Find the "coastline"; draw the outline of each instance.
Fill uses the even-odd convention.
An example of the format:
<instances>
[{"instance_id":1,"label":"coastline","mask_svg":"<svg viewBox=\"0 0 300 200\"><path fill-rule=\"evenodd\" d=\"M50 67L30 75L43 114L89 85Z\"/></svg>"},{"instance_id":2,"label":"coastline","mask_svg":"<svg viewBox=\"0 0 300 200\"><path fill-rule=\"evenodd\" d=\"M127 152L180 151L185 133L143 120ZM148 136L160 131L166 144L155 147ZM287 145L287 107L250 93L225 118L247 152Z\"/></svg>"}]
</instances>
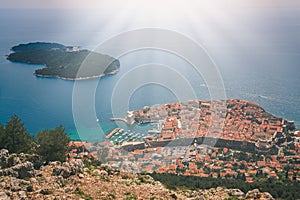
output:
<instances>
[{"instance_id":1,"label":"coastline","mask_svg":"<svg viewBox=\"0 0 300 200\"><path fill-rule=\"evenodd\" d=\"M75 81L88 80L100 78L105 76L117 74L120 71L118 70L114 70L108 73L103 73L99 75L92 76L86 77L80 77L72 78L62 77L58 75L45 75L34 73L32 74L37 77L48 78L58 78L64 80Z\"/></svg>"}]
</instances>

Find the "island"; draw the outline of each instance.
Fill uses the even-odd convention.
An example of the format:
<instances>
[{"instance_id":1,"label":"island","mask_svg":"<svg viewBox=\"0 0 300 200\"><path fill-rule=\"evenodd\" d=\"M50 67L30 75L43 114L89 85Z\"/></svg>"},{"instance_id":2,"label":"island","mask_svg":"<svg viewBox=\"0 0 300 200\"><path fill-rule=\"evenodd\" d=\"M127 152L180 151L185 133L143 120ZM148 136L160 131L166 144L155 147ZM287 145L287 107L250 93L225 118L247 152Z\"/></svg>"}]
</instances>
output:
<instances>
[{"instance_id":1,"label":"island","mask_svg":"<svg viewBox=\"0 0 300 200\"><path fill-rule=\"evenodd\" d=\"M99 78L106 75L114 74L118 72L120 67L120 61L110 56L101 54L90 50L81 49L77 46L65 46L61 44L56 43L42 42L32 42L34 43L20 44L11 48L12 53L7 56L7 59L12 62L24 63L29 64L34 64L43 65L46 67L39 69L35 70L34 75L44 77L55 77L67 80L84 80L88 79Z\"/></svg>"}]
</instances>

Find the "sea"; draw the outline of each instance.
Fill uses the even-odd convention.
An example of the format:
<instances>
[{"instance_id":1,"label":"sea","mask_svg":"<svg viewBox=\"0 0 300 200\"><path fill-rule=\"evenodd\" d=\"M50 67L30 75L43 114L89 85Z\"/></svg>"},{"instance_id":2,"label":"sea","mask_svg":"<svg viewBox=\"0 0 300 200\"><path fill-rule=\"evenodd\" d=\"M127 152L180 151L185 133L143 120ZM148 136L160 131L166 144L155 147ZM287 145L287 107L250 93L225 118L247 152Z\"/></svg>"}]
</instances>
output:
<instances>
[{"instance_id":1,"label":"sea","mask_svg":"<svg viewBox=\"0 0 300 200\"><path fill-rule=\"evenodd\" d=\"M167 85L149 81L149 76L156 76L171 83L177 83L181 91L180 82L176 78L164 73L143 73L131 77L131 80L141 79L146 81L131 91L123 91L123 96L114 93L126 76L139 66L151 63L155 63L179 74L187 81L194 90L197 99L210 100L210 94L204 77L196 73L190 63L180 57L169 52L149 49L134 52L120 57L121 66L118 74L103 77L100 79L86 80L78 82L53 78L44 78L33 76L34 71L44 66L9 62L6 57L10 52L11 47L18 44L38 41L55 42L67 45L77 45L83 48L93 50L104 41L126 31L136 30L144 28L156 28L170 30L185 35L201 44L218 69L223 82L226 98L237 98L257 102L267 111L277 116L295 121L296 125L300 127L300 13L298 9L270 9L266 11L258 11L254 13L248 11L236 12L228 17L227 22L217 17L204 16L200 19L191 21L187 19L152 21L141 17L137 19L123 18L116 13L112 14L82 11L62 10L38 10L4 9L0 10L0 123L5 124L14 113L23 121L29 133L34 135L39 131L54 128L59 125L65 127L67 133L73 140L94 141L102 141L104 136L115 128L121 126L126 129L133 129L137 131L146 131L152 127L136 125L132 128L109 120L113 117L122 117L126 116L126 110L134 110L149 106L179 101L178 94ZM86 88L95 86L93 105L74 105L74 86ZM81 112L82 116L90 115L89 122L76 121ZM113 108L112 98L116 98L123 108ZM121 111L115 116L114 109ZM138 42L138 38L132 38L133 42Z\"/></svg>"}]
</instances>

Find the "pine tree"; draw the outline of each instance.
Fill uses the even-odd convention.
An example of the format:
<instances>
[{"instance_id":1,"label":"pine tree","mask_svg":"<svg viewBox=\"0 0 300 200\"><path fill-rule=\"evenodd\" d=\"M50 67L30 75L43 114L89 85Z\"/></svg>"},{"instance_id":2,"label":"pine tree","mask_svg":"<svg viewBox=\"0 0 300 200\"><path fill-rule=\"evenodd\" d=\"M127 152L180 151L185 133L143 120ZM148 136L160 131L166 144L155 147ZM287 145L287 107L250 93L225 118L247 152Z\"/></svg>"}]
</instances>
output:
<instances>
[{"instance_id":1,"label":"pine tree","mask_svg":"<svg viewBox=\"0 0 300 200\"><path fill-rule=\"evenodd\" d=\"M0 125L0 149L4 149L6 147L5 144L5 137L6 139L5 134L5 127L2 125Z\"/></svg>"},{"instance_id":2,"label":"pine tree","mask_svg":"<svg viewBox=\"0 0 300 200\"><path fill-rule=\"evenodd\" d=\"M14 153L22 153L20 152L27 153L32 153L35 142L34 144L34 137L33 137L27 132L23 122L15 115L13 115L9 121L6 124L5 129L4 127L0 128L1 146L0 144L1 148L5 148L9 150L9 152Z\"/></svg>"},{"instance_id":3,"label":"pine tree","mask_svg":"<svg viewBox=\"0 0 300 200\"><path fill-rule=\"evenodd\" d=\"M38 152L43 158L46 162L55 161L65 161L66 155L68 151L68 147L70 140L70 139L65 132L65 129L61 126L59 126L54 129L41 131L37 133Z\"/></svg>"}]
</instances>

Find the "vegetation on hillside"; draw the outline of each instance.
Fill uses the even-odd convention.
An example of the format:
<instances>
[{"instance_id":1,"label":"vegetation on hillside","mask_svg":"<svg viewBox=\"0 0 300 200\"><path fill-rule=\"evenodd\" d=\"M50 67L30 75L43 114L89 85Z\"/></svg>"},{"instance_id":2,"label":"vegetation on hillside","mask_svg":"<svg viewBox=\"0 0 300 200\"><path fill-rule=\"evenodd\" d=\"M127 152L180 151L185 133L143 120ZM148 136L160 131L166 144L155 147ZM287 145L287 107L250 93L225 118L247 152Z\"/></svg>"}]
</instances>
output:
<instances>
[{"instance_id":1,"label":"vegetation on hillside","mask_svg":"<svg viewBox=\"0 0 300 200\"><path fill-rule=\"evenodd\" d=\"M37 138L33 137L27 132L23 122L15 115L4 125L0 125L0 149L6 149L13 153L36 153L42 156L45 162L54 161L64 161L68 150L68 146L70 139L67 135L64 128L60 126L51 130L44 130L37 133Z\"/></svg>"},{"instance_id":2,"label":"vegetation on hillside","mask_svg":"<svg viewBox=\"0 0 300 200\"><path fill-rule=\"evenodd\" d=\"M238 188L244 192L248 192L250 190L257 188L264 192L269 192L274 198L278 199L282 199L291 200L300 198L300 194L298 191L300 187L300 182L293 182L287 179L283 181L270 178L262 178L258 181L251 183L246 183L242 178L240 179L227 178L223 179L219 178L218 179L210 177L206 178L191 176L182 176L170 174L159 174L155 173L150 175L155 179L159 181L165 185L170 189L178 189L182 188L195 189L206 189L219 187L234 188Z\"/></svg>"},{"instance_id":3,"label":"vegetation on hillside","mask_svg":"<svg viewBox=\"0 0 300 200\"><path fill-rule=\"evenodd\" d=\"M65 46L61 44L55 43L36 42L35 42L34 43L22 44L20 44L11 48L12 51L17 52L25 51L40 50L45 50L54 49L65 50L70 47Z\"/></svg>"}]
</instances>

